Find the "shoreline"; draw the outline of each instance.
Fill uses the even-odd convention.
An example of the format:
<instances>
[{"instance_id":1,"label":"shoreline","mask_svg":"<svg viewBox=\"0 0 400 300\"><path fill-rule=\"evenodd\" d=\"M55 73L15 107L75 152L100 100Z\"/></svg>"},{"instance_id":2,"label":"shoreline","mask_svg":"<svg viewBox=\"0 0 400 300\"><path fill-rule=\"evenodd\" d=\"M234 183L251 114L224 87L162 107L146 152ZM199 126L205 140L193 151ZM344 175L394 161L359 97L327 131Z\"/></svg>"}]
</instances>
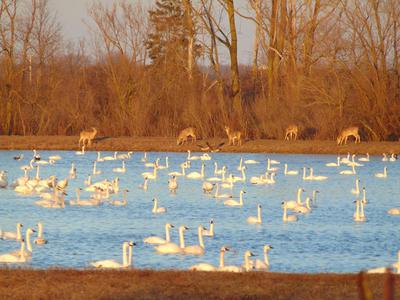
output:
<instances>
[{"instance_id":1,"label":"shoreline","mask_svg":"<svg viewBox=\"0 0 400 300\"><path fill-rule=\"evenodd\" d=\"M85 151L138 151L171 152L185 152L190 149L193 152L202 152L201 148L197 145L206 146L206 141L212 145L216 145L225 142L221 148L221 152L242 153L256 153L309 154L347 154L348 152L358 154L382 155L382 153L400 153L400 142L363 142L356 144L350 141L347 145L337 146L335 141L317 140L299 140L295 141L273 140L262 139L245 141L242 146L228 146L226 138L217 138L198 140L196 143L176 146L176 138L166 137L96 137L92 146ZM75 151L80 150L78 146L79 136L0 136L0 150L73 150Z\"/></svg>"}]
</instances>

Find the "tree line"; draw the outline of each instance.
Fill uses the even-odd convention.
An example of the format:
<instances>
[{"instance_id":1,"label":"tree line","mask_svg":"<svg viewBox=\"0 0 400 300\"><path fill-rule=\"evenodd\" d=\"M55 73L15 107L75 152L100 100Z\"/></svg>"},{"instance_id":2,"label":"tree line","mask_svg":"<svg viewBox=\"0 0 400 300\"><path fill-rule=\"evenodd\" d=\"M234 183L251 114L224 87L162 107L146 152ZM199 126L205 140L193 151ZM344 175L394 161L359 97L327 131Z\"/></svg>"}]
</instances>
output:
<instances>
[{"instance_id":1,"label":"tree line","mask_svg":"<svg viewBox=\"0 0 400 300\"><path fill-rule=\"evenodd\" d=\"M374 140L397 139L400 135L400 105L399 38L400 8L398 0L250 0L239 2L232 0L158 0L151 6L145 1L115 1L107 5L93 0L87 11L91 21L88 26L92 40L75 42L66 40L56 14L51 8L48 0L0 0L0 135L76 135L85 128L97 127L100 135L125 136L175 136L183 127L194 126L199 135L205 137L224 136L224 125L242 130L248 138L283 138L285 128L291 124L298 124L304 138L333 139L341 129L353 125L362 127L363 139ZM238 61L238 40L236 24L240 17L255 25L251 65L240 65ZM228 64L222 64L222 55L228 54Z\"/></svg>"}]
</instances>

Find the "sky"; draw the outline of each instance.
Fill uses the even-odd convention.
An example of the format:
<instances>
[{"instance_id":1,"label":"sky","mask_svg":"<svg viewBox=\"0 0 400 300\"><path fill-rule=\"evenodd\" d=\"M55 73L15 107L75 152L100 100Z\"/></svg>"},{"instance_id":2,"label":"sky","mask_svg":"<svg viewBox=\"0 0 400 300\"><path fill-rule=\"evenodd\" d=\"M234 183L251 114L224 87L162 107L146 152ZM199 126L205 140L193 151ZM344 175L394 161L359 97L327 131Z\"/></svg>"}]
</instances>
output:
<instances>
[{"instance_id":1,"label":"sky","mask_svg":"<svg viewBox=\"0 0 400 300\"><path fill-rule=\"evenodd\" d=\"M94 0L49 0L51 7L55 9L59 21L62 26L65 39L70 40L77 41L81 38L89 39L90 37L88 30L87 24L90 24L90 19L87 13L87 9ZM238 34L238 50L239 62L243 64L250 64L251 62L253 40L254 26L250 21L237 17L236 22ZM245 5L246 0L236 0L235 5L239 8ZM222 62L226 62L228 58L227 52L222 52L223 58ZM112 3L113 0L97 0L105 4ZM130 0L133 1L141 1L144 3L152 1L150 0Z\"/></svg>"}]
</instances>

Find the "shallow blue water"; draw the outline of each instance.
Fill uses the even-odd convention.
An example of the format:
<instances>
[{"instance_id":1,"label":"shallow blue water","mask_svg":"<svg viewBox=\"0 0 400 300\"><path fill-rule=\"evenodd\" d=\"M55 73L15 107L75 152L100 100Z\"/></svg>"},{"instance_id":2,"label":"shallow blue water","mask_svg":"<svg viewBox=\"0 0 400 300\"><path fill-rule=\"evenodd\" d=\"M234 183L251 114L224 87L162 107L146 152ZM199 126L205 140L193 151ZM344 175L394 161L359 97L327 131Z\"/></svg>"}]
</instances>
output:
<instances>
[{"instance_id":1,"label":"shallow blue water","mask_svg":"<svg viewBox=\"0 0 400 300\"><path fill-rule=\"evenodd\" d=\"M354 223L353 216L356 196L350 193L355 184L355 175L339 175L339 171L350 167L326 167L324 163L336 161L336 157L331 155L228 154L222 153L212 154L212 161L206 161L206 177L213 177L213 162L228 166L228 172L239 176L237 169L240 157L257 160L262 163L247 166L247 178L265 173L267 157L280 161L276 184L258 186L247 183L236 183L232 192L237 197L242 188L246 191L243 208L225 207L222 201L203 194L201 187L203 181L178 178L179 188L176 195L170 193L167 188L168 172L180 170L179 164L186 160L186 153L148 153L149 162L160 156L163 165L165 156L169 156L170 169L159 171L157 180L149 181L149 188L147 192L136 187L143 182L142 174L146 169L140 159L144 153L135 153L130 160L126 160L127 172L123 174L112 173L112 168L121 166L121 160L97 163L103 174L94 177L94 181L119 177L121 189L129 188L127 207L116 207L106 204L99 207L84 207L68 206L64 209L47 209L33 205L39 196L22 196L9 189L0 190L0 228L7 231L15 231L16 222L24 223L24 229L35 226L40 219L44 225L44 234L49 243L43 246L34 246L32 259L26 266L37 268L60 267L86 268L92 260L113 259L121 261L121 243L126 240L134 240L138 245L134 247L133 261L134 267L156 269L186 269L200 261L218 265L219 247L229 245L234 251L228 252L225 257L226 264L242 264L244 251L250 250L263 260L263 244L271 244L273 248L270 253L271 271L288 272L356 272L362 269L389 265L396 260L396 253L400 249L399 228L400 217L390 216L386 212L389 208L400 207L400 170L398 162L382 162L380 157L371 157L371 162L364 162L365 166L357 168L357 177L361 180L360 187L365 186L367 190L366 222ZM185 233L186 245L198 244L197 227L200 223L208 228L211 217L215 220L216 237L212 238L205 237L205 254L199 257L187 255L161 255L156 253L152 246L142 243L143 238L152 235L165 236L164 224L169 222L175 225L171 237L173 242L178 242L177 226L185 225L191 228ZM54 165L40 167L42 179L54 174L60 179L67 178L72 161L76 164L78 179L70 180L66 201L75 197L75 188L83 186L83 181L91 171L93 162L96 158L96 152L88 152L83 156L77 156L72 151L41 151L42 160L57 153L63 158ZM281 202L285 200L295 200L298 187L303 187L306 191L302 197L311 196L312 190L319 190L317 205L309 215L300 215L298 222L285 224L282 220ZM9 171L9 183L23 174L19 167L27 164L32 156L32 151L0 151L0 169ZM327 181L303 181L300 176L283 176L283 163L288 163L291 170L300 170L304 166L312 166L316 174L328 176ZM255 216L257 203L263 204L263 225L250 225L246 223L247 216ZM168 207L167 213L155 215L151 213L153 197L158 197L160 206ZM19 243L0 240L0 254L19 248ZM376 179L374 174L383 171L384 165L388 166L388 179ZM201 161L193 161L189 172L200 170ZM22 152L26 158L21 161L14 161L11 157ZM88 199L89 192L83 192L82 198ZM102 152L102 156L114 154L110 152ZM120 194L111 197L122 199Z\"/></svg>"}]
</instances>

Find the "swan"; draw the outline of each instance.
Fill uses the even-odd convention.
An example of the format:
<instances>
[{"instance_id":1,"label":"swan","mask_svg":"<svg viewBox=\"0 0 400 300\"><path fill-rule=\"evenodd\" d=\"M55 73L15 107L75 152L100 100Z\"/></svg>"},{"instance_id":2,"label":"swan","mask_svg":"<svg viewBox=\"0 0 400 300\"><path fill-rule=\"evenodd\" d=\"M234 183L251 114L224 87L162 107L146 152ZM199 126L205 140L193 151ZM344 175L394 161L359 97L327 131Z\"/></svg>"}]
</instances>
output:
<instances>
[{"instance_id":1,"label":"swan","mask_svg":"<svg viewBox=\"0 0 400 300\"><path fill-rule=\"evenodd\" d=\"M269 245L265 245L263 248L264 257L264 261L258 259L249 262L251 267L254 269L259 270L268 270L270 266L268 253L270 249L273 249L273 247Z\"/></svg>"},{"instance_id":2,"label":"swan","mask_svg":"<svg viewBox=\"0 0 400 300\"><path fill-rule=\"evenodd\" d=\"M279 169L275 167L271 167L272 162L271 159L268 158L267 161L267 172L275 172Z\"/></svg>"},{"instance_id":3,"label":"swan","mask_svg":"<svg viewBox=\"0 0 400 300\"><path fill-rule=\"evenodd\" d=\"M129 192L129 190L128 189L124 189L123 192L123 197L122 201L120 200L115 200L111 201L111 204L115 206L126 206L127 204L127 192Z\"/></svg>"},{"instance_id":4,"label":"swan","mask_svg":"<svg viewBox=\"0 0 400 300\"><path fill-rule=\"evenodd\" d=\"M102 174L102 171L98 170L97 167L97 161L94 161L92 170L92 174L94 175L98 175Z\"/></svg>"},{"instance_id":5,"label":"swan","mask_svg":"<svg viewBox=\"0 0 400 300\"><path fill-rule=\"evenodd\" d=\"M253 184L265 184L265 179L266 175L264 176L265 175L262 175L258 176L252 176L250 179L250 183ZM267 173L268 175L268 172Z\"/></svg>"},{"instance_id":6,"label":"swan","mask_svg":"<svg viewBox=\"0 0 400 300\"><path fill-rule=\"evenodd\" d=\"M133 153L134 152L130 151L124 154L121 154L117 155L117 159L130 159Z\"/></svg>"},{"instance_id":7,"label":"swan","mask_svg":"<svg viewBox=\"0 0 400 300\"><path fill-rule=\"evenodd\" d=\"M36 165L46 165L53 164L56 162L53 160L48 160L50 161L42 160L38 160L40 161L36 161Z\"/></svg>"},{"instance_id":8,"label":"swan","mask_svg":"<svg viewBox=\"0 0 400 300\"><path fill-rule=\"evenodd\" d=\"M69 201L69 205L86 206L97 206L100 204L100 200L98 196L97 199L83 200L80 199L80 193L82 189L78 188L76 189L76 193L77 199L75 200L71 200Z\"/></svg>"},{"instance_id":9,"label":"swan","mask_svg":"<svg viewBox=\"0 0 400 300\"><path fill-rule=\"evenodd\" d=\"M158 166L160 158L157 158L154 162L150 163L148 162L144 164L146 166L144 167L149 167L149 168L153 167L154 168L158 168Z\"/></svg>"},{"instance_id":10,"label":"swan","mask_svg":"<svg viewBox=\"0 0 400 300\"><path fill-rule=\"evenodd\" d=\"M33 159L31 159L29 163L29 165L24 165L20 167L21 170L26 171L32 170L34 167L33 163L36 161Z\"/></svg>"},{"instance_id":11,"label":"swan","mask_svg":"<svg viewBox=\"0 0 400 300\"><path fill-rule=\"evenodd\" d=\"M69 182L67 178L63 180L62 180L57 183L56 188L60 190L64 190L68 185Z\"/></svg>"},{"instance_id":12,"label":"swan","mask_svg":"<svg viewBox=\"0 0 400 300\"><path fill-rule=\"evenodd\" d=\"M138 187L139 189L143 189L143 190L147 191L148 187L148 179L146 176L144 179L144 183L139 185Z\"/></svg>"},{"instance_id":13,"label":"swan","mask_svg":"<svg viewBox=\"0 0 400 300\"><path fill-rule=\"evenodd\" d=\"M214 221L212 218L210 221L210 228L209 230L205 229L203 231L203 236L212 237L214 237Z\"/></svg>"},{"instance_id":14,"label":"swan","mask_svg":"<svg viewBox=\"0 0 400 300\"><path fill-rule=\"evenodd\" d=\"M206 263L200 263L190 267L189 270L196 271L217 271L218 269L218 268L210 264ZM221 247L220 252L220 258L219 267L222 268L224 267L224 259L225 251L229 251L227 247Z\"/></svg>"},{"instance_id":15,"label":"swan","mask_svg":"<svg viewBox=\"0 0 400 300\"><path fill-rule=\"evenodd\" d=\"M361 201L365 204L367 204L366 193L366 189L364 186L362 189L363 197Z\"/></svg>"},{"instance_id":16,"label":"swan","mask_svg":"<svg viewBox=\"0 0 400 300\"><path fill-rule=\"evenodd\" d=\"M218 270L220 271L229 272L238 272L249 271L251 267L250 266L249 257L255 256L250 251L246 251L244 255L244 259L245 263L244 262L244 267L240 266L235 266L233 265L220 267Z\"/></svg>"},{"instance_id":17,"label":"swan","mask_svg":"<svg viewBox=\"0 0 400 300\"><path fill-rule=\"evenodd\" d=\"M355 162L355 157L356 155L354 154L350 157L352 157L351 161L348 163L346 164L349 166L363 166L365 165Z\"/></svg>"},{"instance_id":18,"label":"swan","mask_svg":"<svg viewBox=\"0 0 400 300\"><path fill-rule=\"evenodd\" d=\"M318 181L322 181L327 179L328 178L327 176L323 176L319 175L320 176L314 175L314 171L313 168L310 168L310 173L309 178L310 176L311 180Z\"/></svg>"},{"instance_id":19,"label":"swan","mask_svg":"<svg viewBox=\"0 0 400 300\"><path fill-rule=\"evenodd\" d=\"M73 164L72 162L71 167L69 171L69 178L71 179L75 179L76 177L76 168L74 162Z\"/></svg>"},{"instance_id":20,"label":"swan","mask_svg":"<svg viewBox=\"0 0 400 300\"><path fill-rule=\"evenodd\" d=\"M162 244L169 243L170 241L170 229L173 228L174 228L174 226L168 223L165 226L165 239L162 238L157 236L151 236L144 239L143 242L149 244Z\"/></svg>"},{"instance_id":21,"label":"swan","mask_svg":"<svg viewBox=\"0 0 400 300\"><path fill-rule=\"evenodd\" d=\"M375 268L367 270L367 273L378 274L387 273L389 268L390 267L377 267L379 268ZM391 266L396 269L397 269L397 272L394 273L400 274L400 251L398 251L398 258L397 262L393 263Z\"/></svg>"},{"instance_id":22,"label":"swan","mask_svg":"<svg viewBox=\"0 0 400 300\"><path fill-rule=\"evenodd\" d=\"M263 178L264 183L268 184L272 184L276 183L275 179L276 173L272 172L272 173L268 173L266 174L264 180ZM270 176L271 177L266 176L269 174Z\"/></svg>"},{"instance_id":23,"label":"swan","mask_svg":"<svg viewBox=\"0 0 400 300\"><path fill-rule=\"evenodd\" d=\"M337 160L337 162L336 163L330 162L332 163L326 163L325 166L332 167L336 167L340 166L340 158L338 155Z\"/></svg>"},{"instance_id":24,"label":"swan","mask_svg":"<svg viewBox=\"0 0 400 300\"><path fill-rule=\"evenodd\" d=\"M359 200L357 200L353 202L357 203L356 204L356 210L353 216L354 221L357 222L362 222L366 221L366 218L364 212L364 204Z\"/></svg>"},{"instance_id":25,"label":"swan","mask_svg":"<svg viewBox=\"0 0 400 300\"><path fill-rule=\"evenodd\" d=\"M305 206L297 206L295 209L295 210L297 213L306 214L311 212L310 201L312 200L308 197L306 197L305 204Z\"/></svg>"},{"instance_id":26,"label":"swan","mask_svg":"<svg viewBox=\"0 0 400 300\"><path fill-rule=\"evenodd\" d=\"M271 159L270 162L270 164L280 164L280 162L276 160Z\"/></svg>"},{"instance_id":27,"label":"swan","mask_svg":"<svg viewBox=\"0 0 400 300\"><path fill-rule=\"evenodd\" d=\"M77 151L76 150L75 155L84 155L85 153L85 145L82 145L81 151Z\"/></svg>"},{"instance_id":28,"label":"swan","mask_svg":"<svg viewBox=\"0 0 400 300\"><path fill-rule=\"evenodd\" d=\"M91 266L98 268L114 269L123 268L128 268L131 264L132 247L137 244L130 242L124 242L123 245L123 255L122 260L123 260L122 264L114 260L103 260L99 261L91 262ZM128 247L129 249L129 255L127 252Z\"/></svg>"},{"instance_id":29,"label":"swan","mask_svg":"<svg viewBox=\"0 0 400 300\"><path fill-rule=\"evenodd\" d=\"M168 173L169 176L176 176L174 177L181 176L186 176L185 171L185 166L182 165L181 168L182 171L180 172L176 172L178 171Z\"/></svg>"},{"instance_id":30,"label":"swan","mask_svg":"<svg viewBox=\"0 0 400 300\"><path fill-rule=\"evenodd\" d=\"M289 209L293 209L303 204L301 200L301 195L305 190L303 188L299 188L297 192L297 200L286 201L285 204L285 206Z\"/></svg>"},{"instance_id":31,"label":"swan","mask_svg":"<svg viewBox=\"0 0 400 300\"><path fill-rule=\"evenodd\" d=\"M340 162L346 164L350 162L350 154L348 151L347 156L347 157L342 158L341 157Z\"/></svg>"},{"instance_id":32,"label":"swan","mask_svg":"<svg viewBox=\"0 0 400 300\"><path fill-rule=\"evenodd\" d=\"M311 177L306 175L306 168L305 167L301 168L303 169L303 173L302 178L304 180L312 180Z\"/></svg>"},{"instance_id":33,"label":"swan","mask_svg":"<svg viewBox=\"0 0 400 300\"><path fill-rule=\"evenodd\" d=\"M397 154L392 153L389 159L390 162L395 162L397 159Z\"/></svg>"},{"instance_id":34,"label":"swan","mask_svg":"<svg viewBox=\"0 0 400 300\"><path fill-rule=\"evenodd\" d=\"M198 237L199 243L200 244L196 245L187 246L183 248L184 254L198 255L202 255L204 254L204 250L203 231L205 228L201 225L199 225L198 228Z\"/></svg>"},{"instance_id":35,"label":"swan","mask_svg":"<svg viewBox=\"0 0 400 300\"><path fill-rule=\"evenodd\" d=\"M160 165L157 164L157 168L160 169L168 169L169 167L169 160L168 156L166 156L165 161L166 164L164 166Z\"/></svg>"},{"instance_id":36,"label":"swan","mask_svg":"<svg viewBox=\"0 0 400 300\"><path fill-rule=\"evenodd\" d=\"M189 150L187 150L188 156L187 155L187 160L199 160L201 159L200 156L191 156L191 151Z\"/></svg>"},{"instance_id":37,"label":"swan","mask_svg":"<svg viewBox=\"0 0 400 300\"><path fill-rule=\"evenodd\" d=\"M392 208L388 210L387 213L390 215L400 215L400 208Z\"/></svg>"},{"instance_id":38,"label":"swan","mask_svg":"<svg viewBox=\"0 0 400 300\"><path fill-rule=\"evenodd\" d=\"M214 175L220 175L226 171L226 166L223 166L219 171L217 162L214 162Z\"/></svg>"},{"instance_id":39,"label":"swan","mask_svg":"<svg viewBox=\"0 0 400 300\"><path fill-rule=\"evenodd\" d=\"M219 194L219 184L217 183L216 185L216 189L215 193L213 197L219 199L228 198L232 198L232 195L228 194Z\"/></svg>"},{"instance_id":40,"label":"swan","mask_svg":"<svg viewBox=\"0 0 400 300\"><path fill-rule=\"evenodd\" d=\"M99 152L97 152L97 157L96 161L99 162L104 162L105 161L103 157L101 157L101 153Z\"/></svg>"},{"instance_id":41,"label":"swan","mask_svg":"<svg viewBox=\"0 0 400 300\"><path fill-rule=\"evenodd\" d=\"M27 261L27 259L24 255L25 251L25 244L24 239L21 239L21 245L20 249L17 254L14 252L3 254L0 255L0 263L23 263Z\"/></svg>"},{"instance_id":42,"label":"swan","mask_svg":"<svg viewBox=\"0 0 400 300\"><path fill-rule=\"evenodd\" d=\"M240 160L239 165L237 168L238 171L241 171L243 167L243 159L241 156Z\"/></svg>"},{"instance_id":43,"label":"swan","mask_svg":"<svg viewBox=\"0 0 400 300\"><path fill-rule=\"evenodd\" d=\"M369 153L366 153L366 157L362 157L358 159L359 161L368 162L370 161L370 158Z\"/></svg>"},{"instance_id":44,"label":"swan","mask_svg":"<svg viewBox=\"0 0 400 300\"><path fill-rule=\"evenodd\" d=\"M339 172L339 174L346 175L355 175L356 173L355 167L354 165L350 166L353 168L350 170L343 170Z\"/></svg>"},{"instance_id":45,"label":"swan","mask_svg":"<svg viewBox=\"0 0 400 300\"><path fill-rule=\"evenodd\" d=\"M361 194L360 193L359 184L360 180L357 178L355 181L355 188L351 189L351 193L357 195Z\"/></svg>"},{"instance_id":46,"label":"swan","mask_svg":"<svg viewBox=\"0 0 400 300\"><path fill-rule=\"evenodd\" d=\"M224 205L228 206L239 207L243 206L243 194L245 193L247 193L243 190L240 191L239 201L238 201L231 199L224 201Z\"/></svg>"},{"instance_id":47,"label":"swan","mask_svg":"<svg viewBox=\"0 0 400 300\"><path fill-rule=\"evenodd\" d=\"M21 194L28 195L32 194L34 191L34 186L28 183L24 184L26 185L20 186L16 186L14 190L16 192Z\"/></svg>"},{"instance_id":48,"label":"swan","mask_svg":"<svg viewBox=\"0 0 400 300\"><path fill-rule=\"evenodd\" d=\"M294 222L298 220L297 216L295 215L287 215L287 208L288 210L287 204L286 202L282 202L283 208L283 222Z\"/></svg>"},{"instance_id":49,"label":"swan","mask_svg":"<svg viewBox=\"0 0 400 300\"><path fill-rule=\"evenodd\" d=\"M113 170L112 168L113 172L118 173L125 173L126 171L126 167L124 159L122 162L122 167L113 168Z\"/></svg>"},{"instance_id":50,"label":"swan","mask_svg":"<svg viewBox=\"0 0 400 300\"><path fill-rule=\"evenodd\" d=\"M188 178L191 179L199 179L204 178L204 170L205 166L204 163L202 163L201 170L200 174L199 172L192 172L185 176Z\"/></svg>"},{"instance_id":51,"label":"swan","mask_svg":"<svg viewBox=\"0 0 400 300\"><path fill-rule=\"evenodd\" d=\"M90 174L89 173L87 179L84 180L84 184L85 186L89 186L92 185L92 178Z\"/></svg>"},{"instance_id":52,"label":"swan","mask_svg":"<svg viewBox=\"0 0 400 300\"><path fill-rule=\"evenodd\" d=\"M147 156L147 152L144 152L144 154L142 158L141 157L141 162L147 162L148 160Z\"/></svg>"},{"instance_id":53,"label":"swan","mask_svg":"<svg viewBox=\"0 0 400 300\"><path fill-rule=\"evenodd\" d=\"M296 170L288 170L288 164L284 164L284 175L298 175L298 171Z\"/></svg>"},{"instance_id":54,"label":"swan","mask_svg":"<svg viewBox=\"0 0 400 300\"><path fill-rule=\"evenodd\" d=\"M117 160L117 151L116 153L115 151L113 156L107 156L103 157L104 162L105 161L108 161Z\"/></svg>"},{"instance_id":55,"label":"swan","mask_svg":"<svg viewBox=\"0 0 400 300\"><path fill-rule=\"evenodd\" d=\"M383 153L383 156L382 161L388 161L388 158L386 153Z\"/></svg>"},{"instance_id":56,"label":"swan","mask_svg":"<svg viewBox=\"0 0 400 300\"><path fill-rule=\"evenodd\" d=\"M3 239L17 240L18 241L22 239L21 228L24 226L20 223L17 223L16 228L16 232L11 232L1 231L0 229L0 238Z\"/></svg>"},{"instance_id":57,"label":"swan","mask_svg":"<svg viewBox=\"0 0 400 300\"><path fill-rule=\"evenodd\" d=\"M25 246L24 249L22 251L18 251L18 250L13 252L15 256L16 255L23 255L26 259L30 259L32 256L32 251L33 251L31 242L30 240L31 234L37 232L31 228L29 228L26 230L24 242L25 240L26 242L26 247L27 251L25 251Z\"/></svg>"},{"instance_id":58,"label":"swan","mask_svg":"<svg viewBox=\"0 0 400 300\"><path fill-rule=\"evenodd\" d=\"M313 190L312 194L312 198L311 200L313 204L314 207L317 207L316 202L317 198L316 194L317 195L318 192L319 194L319 190Z\"/></svg>"},{"instance_id":59,"label":"swan","mask_svg":"<svg viewBox=\"0 0 400 300\"><path fill-rule=\"evenodd\" d=\"M250 159L246 160L243 162L246 164L259 164L259 161L254 160Z\"/></svg>"},{"instance_id":60,"label":"swan","mask_svg":"<svg viewBox=\"0 0 400 300\"><path fill-rule=\"evenodd\" d=\"M254 224L261 224L262 222L261 212L261 208L262 208L260 204L258 204L257 207L257 217L253 216L248 217L247 219L247 223Z\"/></svg>"},{"instance_id":61,"label":"swan","mask_svg":"<svg viewBox=\"0 0 400 300\"><path fill-rule=\"evenodd\" d=\"M233 179L233 182L245 182L246 180L246 176L245 172L246 168L245 166L241 169L242 177L235 176Z\"/></svg>"},{"instance_id":62,"label":"swan","mask_svg":"<svg viewBox=\"0 0 400 300\"><path fill-rule=\"evenodd\" d=\"M6 188L8 184L7 171L1 171L0 174L0 188Z\"/></svg>"},{"instance_id":63,"label":"swan","mask_svg":"<svg viewBox=\"0 0 400 300\"><path fill-rule=\"evenodd\" d=\"M152 213L157 214L164 213L168 210L164 207L158 207L158 202L157 198L153 198L153 200L152 200L154 204L152 211Z\"/></svg>"},{"instance_id":64,"label":"swan","mask_svg":"<svg viewBox=\"0 0 400 300\"><path fill-rule=\"evenodd\" d=\"M35 244L40 245L47 244L48 241L47 240L43 238L43 226L41 222L39 222L37 223L38 231L38 235L36 239L34 241Z\"/></svg>"},{"instance_id":65,"label":"swan","mask_svg":"<svg viewBox=\"0 0 400 300\"><path fill-rule=\"evenodd\" d=\"M204 153L204 154L200 156L200 160L205 161L211 160L211 156L207 153Z\"/></svg>"},{"instance_id":66,"label":"swan","mask_svg":"<svg viewBox=\"0 0 400 300\"><path fill-rule=\"evenodd\" d=\"M157 168L155 168L154 167L153 172L143 172L142 175L144 178L151 179L155 180L157 177Z\"/></svg>"},{"instance_id":67,"label":"swan","mask_svg":"<svg viewBox=\"0 0 400 300\"><path fill-rule=\"evenodd\" d=\"M387 178L387 168L385 165L383 173L377 173L376 172L375 177L380 178Z\"/></svg>"},{"instance_id":68,"label":"swan","mask_svg":"<svg viewBox=\"0 0 400 300\"><path fill-rule=\"evenodd\" d=\"M204 181L206 182L203 182L202 188L204 193L211 193L215 185L216 184L214 184L210 182Z\"/></svg>"},{"instance_id":69,"label":"swan","mask_svg":"<svg viewBox=\"0 0 400 300\"><path fill-rule=\"evenodd\" d=\"M168 189L172 192L176 192L176 191L178 187L178 185L177 180L175 176L172 176L172 178L168 180Z\"/></svg>"},{"instance_id":70,"label":"swan","mask_svg":"<svg viewBox=\"0 0 400 300\"><path fill-rule=\"evenodd\" d=\"M165 254L172 254L183 253L183 249L185 248L184 233L184 231L188 229L186 226L180 226L179 229L179 231L180 245L175 244L170 242L156 246L155 249L158 253Z\"/></svg>"}]
</instances>

